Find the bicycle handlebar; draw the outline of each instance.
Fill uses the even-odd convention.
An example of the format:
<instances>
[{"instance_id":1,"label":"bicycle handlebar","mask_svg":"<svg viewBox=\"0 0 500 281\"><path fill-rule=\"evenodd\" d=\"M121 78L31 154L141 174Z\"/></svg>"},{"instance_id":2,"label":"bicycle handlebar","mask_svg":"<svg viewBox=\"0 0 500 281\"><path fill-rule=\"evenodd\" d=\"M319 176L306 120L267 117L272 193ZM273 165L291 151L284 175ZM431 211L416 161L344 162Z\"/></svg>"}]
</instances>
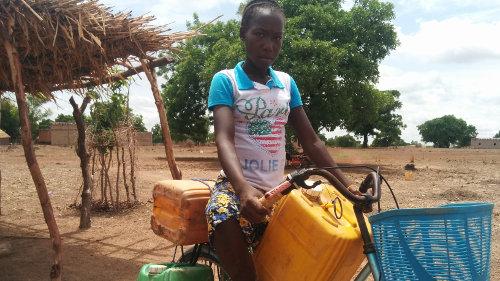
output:
<instances>
[{"instance_id":1,"label":"bicycle handlebar","mask_svg":"<svg viewBox=\"0 0 500 281\"><path fill-rule=\"evenodd\" d=\"M291 173L286 176L286 180L276 187L266 193L263 197L259 199L263 206L269 208L283 196L289 193L293 189L300 187L307 189L311 189L322 183L319 180L310 185L305 182L308 178L314 175L320 176L324 178L340 192L345 197L350 201L355 204L366 206L370 206L374 203L379 201L381 196L380 177L376 172L370 172L360 185L359 190L361 195L354 194L332 174L325 169L317 168L307 168L298 170Z\"/></svg>"}]
</instances>

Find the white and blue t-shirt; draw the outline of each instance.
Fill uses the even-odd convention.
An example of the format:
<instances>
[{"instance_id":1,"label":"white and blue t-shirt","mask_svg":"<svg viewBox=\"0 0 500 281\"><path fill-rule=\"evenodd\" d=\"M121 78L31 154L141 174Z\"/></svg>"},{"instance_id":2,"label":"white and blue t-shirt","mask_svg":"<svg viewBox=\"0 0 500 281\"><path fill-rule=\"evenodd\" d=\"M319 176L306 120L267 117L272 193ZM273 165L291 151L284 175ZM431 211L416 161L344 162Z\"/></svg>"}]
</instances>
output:
<instances>
[{"instance_id":1,"label":"white and blue t-shirt","mask_svg":"<svg viewBox=\"0 0 500 281\"><path fill-rule=\"evenodd\" d=\"M275 71L270 67L268 71L271 78L265 85L252 81L244 71L242 67L243 62L239 62L234 69L223 70L214 75L209 92L208 105L209 109L213 110L215 106L224 105L231 107L233 112L235 128L235 149L242 168L243 174L247 181L254 186L267 191L279 184L283 179L286 159L285 154L285 128L290 110L302 105L299 91L295 82L291 76L283 72Z\"/></svg>"}]
</instances>

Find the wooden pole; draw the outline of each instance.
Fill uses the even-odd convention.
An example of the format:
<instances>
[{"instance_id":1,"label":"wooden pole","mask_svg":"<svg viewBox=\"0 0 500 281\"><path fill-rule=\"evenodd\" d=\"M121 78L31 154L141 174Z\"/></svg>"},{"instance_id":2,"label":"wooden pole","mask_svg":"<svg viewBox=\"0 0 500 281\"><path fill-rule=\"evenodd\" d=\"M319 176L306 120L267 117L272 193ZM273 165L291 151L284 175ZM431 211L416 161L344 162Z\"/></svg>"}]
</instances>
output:
<instances>
[{"instance_id":1,"label":"wooden pole","mask_svg":"<svg viewBox=\"0 0 500 281\"><path fill-rule=\"evenodd\" d=\"M179 180L182 179L182 174L176 164L173 152L173 143L171 139L167 117L166 112L163 101L158 89L158 85L156 77L156 74L151 66L149 61L145 59L140 59L142 67L151 85L151 87L159 115L166 155L167 160L170 170L173 179Z\"/></svg>"},{"instance_id":2,"label":"wooden pole","mask_svg":"<svg viewBox=\"0 0 500 281\"><path fill-rule=\"evenodd\" d=\"M14 25L10 25L10 30L4 29L2 33L3 37L3 44L6 51L10 67L12 79L12 83L14 86L19 113L21 128L21 135L22 143L27 164L36 188L43 212L44 218L47 225L52 242L54 253L54 263L51 268L50 275L51 280L61 280L62 264L61 266L62 256L62 244L59 230L53 212L53 210L44 179L37 161L33 146L30 125L28 117L28 108L26 100L26 95L24 91L24 85L22 79L22 71L19 54L14 46L11 42L12 26ZM7 20L12 23L14 19L10 18Z\"/></svg>"},{"instance_id":3,"label":"wooden pole","mask_svg":"<svg viewBox=\"0 0 500 281\"><path fill-rule=\"evenodd\" d=\"M79 229L87 229L91 227L91 217L90 213L91 211L92 197L91 193L92 179L89 170L89 165L90 155L87 150L86 144L85 125L83 113L91 99L87 95L79 108L72 96L69 101L73 108L73 116L75 120L78 132L78 141L77 154L80 159L80 166L82 171L83 183L82 196L81 194L82 202L80 213L80 222Z\"/></svg>"},{"instance_id":4,"label":"wooden pole","mask_svg":"<svg viewBox=\"0 0 500 281\"><path fill-rule=\"evenodd\" d=\"M0 217L2 215L1 208L1 187L2 179L1 168L0 171Z\"/></svg>"}]
</instances>

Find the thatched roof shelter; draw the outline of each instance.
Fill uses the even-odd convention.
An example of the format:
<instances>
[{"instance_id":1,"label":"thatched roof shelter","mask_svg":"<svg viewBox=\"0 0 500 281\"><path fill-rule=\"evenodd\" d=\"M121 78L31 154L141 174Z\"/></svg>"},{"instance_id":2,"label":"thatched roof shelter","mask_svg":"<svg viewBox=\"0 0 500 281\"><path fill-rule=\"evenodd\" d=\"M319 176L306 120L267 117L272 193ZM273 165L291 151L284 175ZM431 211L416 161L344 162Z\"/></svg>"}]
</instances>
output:
<instances>
[{"instance_id":1,"label":"thatched roof shelter","mask_svg":"<svg viewBox=\"0 0 500 281\"><path fill-rule=\"evenodd\" d=\"M115 65L130 65L130 60L141 58L151 58L157 51L170 49L173 43L192 35L192 32L167 34L168 29L164 27L157 27L150 25L154 17L150 16L132 17L130 13L112 13L110 9L95 1L73 0L1 0L0 5L0 40L0 46L9 38L19 53L22 67L22 80L28 93L42 93L48 96L54 90L79 88L95 84L106 83L110 68ZM0 91L14 91L9 68L7 54L4 48L0 48Z\"/></svg>"},{"instance_id":2,"label":"thatched roof shelter","mask_svg":"<svg viewBox=\"0 0 500 281\"><path fill-rule=\"evenodd\" d=\"M10 137L7 133L0 129L0 145L5 144L9 144L10 142Z\"/></svg>"},{"instance_id":3,"label":"thatched roof shelter","mask_svg":"<svg viewBox=\"0 0 500 281\"><path fill-rule=\"evenodd\" d=\"M154 18L149 16L132 17L130 13L112 13L110 9L93 0L0 0L0 94L6 91L15 92L19 112L21 128L21 137L26 160L38 194L51 239L54 252L54 263L51 268L50 276L52 280L61 280L62 243L45 182L38 164L32 142L25 94L52 96L53 91L68 89L72 90L112 82L144 71L150 83L160 119L167 158L172 175L176 179L181 179L181 174L174 161L171 140L165 111L159 89L154 68L172 62L167 58L156 59L154 55L161 51L169 50L175 42L197 34L195 32L165 34L168 30L164 27L155 27L150 24ZM91 97L86 96L80 108L71 97L70 102L73 106L75 119L84 135L82 114ZM88 156L82 141L78 154L82 160L82 168L85 186L89 186L86 182L85 169L88 169ZM82 217L89 212L83 201L88 202L90 191L85 187L82 193ZM110 73L111 67L119 65L129 69L117 74ZM133 67L135 61L141 65Z\"/></svg>"}]
</instances>

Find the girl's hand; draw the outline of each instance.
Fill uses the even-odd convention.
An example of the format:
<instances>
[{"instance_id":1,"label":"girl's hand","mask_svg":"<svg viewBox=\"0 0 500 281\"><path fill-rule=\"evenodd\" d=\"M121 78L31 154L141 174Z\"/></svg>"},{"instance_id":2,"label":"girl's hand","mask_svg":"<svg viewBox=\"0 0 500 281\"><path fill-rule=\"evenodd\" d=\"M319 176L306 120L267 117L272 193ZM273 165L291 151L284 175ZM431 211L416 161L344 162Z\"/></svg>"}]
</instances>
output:
<instances>
[{"instance_id":1,"label":"girl's hand","mask_svg":"<svg viewBox=\"0 0 500 281\"><path fill-rule=\"evenodd\" d=\"M271 212L267 209L261 204L259 200L264 194L264 193L250 186L244 190L244 191L240 193L239 198L240 196L240 214L251 223L258 223L263 221L266 216Z\"/></svg>"}]
</instances>

